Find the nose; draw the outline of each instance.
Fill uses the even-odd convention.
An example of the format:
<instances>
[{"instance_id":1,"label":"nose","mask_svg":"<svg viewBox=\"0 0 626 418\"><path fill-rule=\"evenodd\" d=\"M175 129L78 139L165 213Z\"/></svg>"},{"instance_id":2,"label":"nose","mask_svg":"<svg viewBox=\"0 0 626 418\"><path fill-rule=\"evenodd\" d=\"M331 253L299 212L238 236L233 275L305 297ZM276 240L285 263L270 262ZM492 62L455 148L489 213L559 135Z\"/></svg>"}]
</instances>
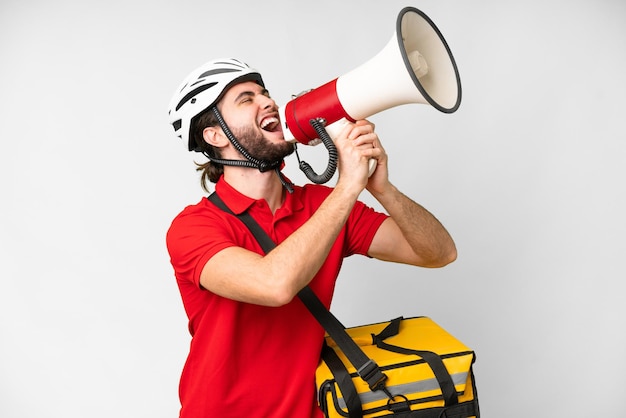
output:
<instances>
[{"instance_id":1,"label":"nose","mask_svg":"<svg viewBox=\"0 0 626 418\"><path fill-rule=\"evenodd\" d=\"M277 107L275 102L271 97L263 95L259 95L260 99L260 106L264 109L268 109L273 107Z\"/></svg>"}]
</instances>

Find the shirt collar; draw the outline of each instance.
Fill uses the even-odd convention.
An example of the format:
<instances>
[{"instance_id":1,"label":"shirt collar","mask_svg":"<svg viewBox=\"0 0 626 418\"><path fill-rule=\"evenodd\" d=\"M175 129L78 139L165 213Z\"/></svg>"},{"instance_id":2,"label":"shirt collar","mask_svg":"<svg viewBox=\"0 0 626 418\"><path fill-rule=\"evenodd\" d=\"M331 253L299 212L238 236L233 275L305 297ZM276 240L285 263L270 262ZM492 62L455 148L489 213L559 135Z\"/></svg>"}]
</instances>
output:
<instances>
[{"instance_id":1,"label":"shirt collar","mask_svg":"<svg viewBox=\"0 0 626 418\"><path fill-rule=\"evenodd\" d=\"M242 194L225 181L223 176L221 176L216 184L215 190L224 202L235 214L239 215L247 210L255 203L256 200Z\"/></svg>"},{"instance_id":2,"label":"shirt collar","mask_svg":"<svg viewBox=\"0 0 626 418\"><path fill-rule=\"evenodd\" d=\"M223 176L221 176L216 184L215 189L219 196L224 202L234 213L238 215L246 211L255 204L256 200L243 194L238 191L225 181ZM294 187L294 193L286 193L286 198L284 203L279 210L284 216L302 209L303 207L301 200L301 189L298 187Z\"/></svg>"}]
</instances>

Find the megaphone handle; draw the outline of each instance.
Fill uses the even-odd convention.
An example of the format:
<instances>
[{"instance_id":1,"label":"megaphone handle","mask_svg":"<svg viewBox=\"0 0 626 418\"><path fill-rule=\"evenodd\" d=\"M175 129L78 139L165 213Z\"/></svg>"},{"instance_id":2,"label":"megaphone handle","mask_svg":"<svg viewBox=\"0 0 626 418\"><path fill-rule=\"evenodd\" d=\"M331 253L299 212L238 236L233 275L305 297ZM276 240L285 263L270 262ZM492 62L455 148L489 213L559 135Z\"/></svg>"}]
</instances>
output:
<instances>
[{"instance_id":1,"label":"megaphone handle","mask_svg":"<svg viewBox=\"0 0 626 418\"><path fill-rule=\"evenodd\" d=\"M311 119L310 123L317 133L319 138L327 149L329 154L329 160L328 165L324 173L320 175L316 173L310 165L304 161L300 161L299 165L301 170L311 181L317 184L322 184L328 182L334 175L337 167L338 155L337 150L332 139L325 129L323 121L318 119Z\"/></svg>"},{"instance_id":2,"label":"megaphone handle","mask_svg":"<svg viewBox=\"0 0 626 418\"><path fill-rule=\"evenodd\" d=\"M331 124L325 127L325 129L327 132L333 139L337 137L343 128L348 122L347 118L342 118ZM373 174L375 170L378 162L374 159L369 159L369 178Z\"/></svg>"},{"instance_id":3,"label":"megaphone handle","mask_svg":"<svg viewBox=\"0 0 626 418\"><path fill-rule=\"evenodd\" d=\"M375 170L376 170L377 164L377 160L372 158L369 161L369 172L368 177L371 177Z\"/></svg>"}]
</instances>

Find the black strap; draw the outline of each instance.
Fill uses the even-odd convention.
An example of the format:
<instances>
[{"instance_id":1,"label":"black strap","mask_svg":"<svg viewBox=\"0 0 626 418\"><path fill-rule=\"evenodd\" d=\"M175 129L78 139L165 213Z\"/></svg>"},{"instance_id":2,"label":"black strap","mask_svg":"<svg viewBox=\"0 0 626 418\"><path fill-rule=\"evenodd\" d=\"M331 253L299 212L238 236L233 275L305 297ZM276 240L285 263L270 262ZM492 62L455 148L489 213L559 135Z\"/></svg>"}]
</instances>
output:
<instances>
[{"instance_id":1,"label":"black strap","mask_svg":"<svg viewBox=\"0 0 626 418\"><path fill-rule=\"evenodd\" d=\"M458 404L458 397L454 383L440 356L434 352L422 350L414 350L385 343L381 339L375 342L378 347L385 350L407 355L415 355L420 357L429 365L437 380L442 391L442 395L444 399L444 405L449 406Z\"/></svg>"},{"instance_id":2,"label":"black strap","mask_svg":"<svg viewBox=\"0 0 626 418\"><path fill-rule=\"evenodd\" d=\"M373 391L384 389L385 382L387 377L380 369L376 363L366 355L346 331L344 326L340 322L322 303L308 285L298 293L298 296L343 352L357 371L358 375L368 384L369 388Z\"/></svg>"},{"instance_id":3,"label":"black strap","mask_svg":"<svg viewBox=\"0 0 626 418\"><path fill-rule=\"evenodd\" d=\"M440 356L432 351L407 349L407 348L389 344L383 340L398 334L402 316L393 320L378 334L373 336L373 343L378 347L385 350L407 355L415 355L420 357L429 365L437 380L442 391L442 395L444 399L445 405L454 405L458 403L458 397L454 383Z\"/></svg>"},{"instance_id":4,"label":"black strap","mask_svg":"<svg viewBox=\"0 0 626 418\"><path fill-rule=\"evenodd\" d=\"M221 199L216 193L213 193L207 198L222 210L235 216L244 222L244 223L251 231L261 246L265 253L269 253L275 246L274 242L251 216L247 211L237 216Z\"/></svg>"},{"instance_id":5,"label":"black strap","mask_svg":"<svg viewBox=\"0 0 626 418\"><path fill-rule=\"evenodd\" d=\"M335 380L340 389L348 411L348 418L362 418L362 404L352 378L343 362L341 360L335 351L325 343L322 350L322 358L332 372ZM322 394L320 391L320 397Z\"/></svg>"}]
</instances>

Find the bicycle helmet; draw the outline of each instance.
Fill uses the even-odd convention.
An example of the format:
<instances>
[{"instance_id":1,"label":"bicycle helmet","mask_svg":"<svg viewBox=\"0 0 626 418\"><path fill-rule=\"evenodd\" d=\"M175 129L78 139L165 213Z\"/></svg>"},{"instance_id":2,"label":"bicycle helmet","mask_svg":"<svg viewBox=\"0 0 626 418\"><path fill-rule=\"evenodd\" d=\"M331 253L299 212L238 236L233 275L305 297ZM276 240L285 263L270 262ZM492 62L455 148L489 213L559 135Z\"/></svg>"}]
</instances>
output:
<instances>
[{"instance_id":1,"label":"bicycle helmet","mask_svg":"<svg viewBox=\"0 0 626 418\"><path fill-rule=\"evenodd\" d=\"M178 137L188 141L188 147L189 151L203 152L201 148L197 145L191 131L192 120L202 112L214 106L228 89L234 84L246 81L253 81L264 87L264 83L259 72L238 60L230 58L209 61L189 74L174 94L169 105L169 121Z\"/></svg>"}]
</instances>

